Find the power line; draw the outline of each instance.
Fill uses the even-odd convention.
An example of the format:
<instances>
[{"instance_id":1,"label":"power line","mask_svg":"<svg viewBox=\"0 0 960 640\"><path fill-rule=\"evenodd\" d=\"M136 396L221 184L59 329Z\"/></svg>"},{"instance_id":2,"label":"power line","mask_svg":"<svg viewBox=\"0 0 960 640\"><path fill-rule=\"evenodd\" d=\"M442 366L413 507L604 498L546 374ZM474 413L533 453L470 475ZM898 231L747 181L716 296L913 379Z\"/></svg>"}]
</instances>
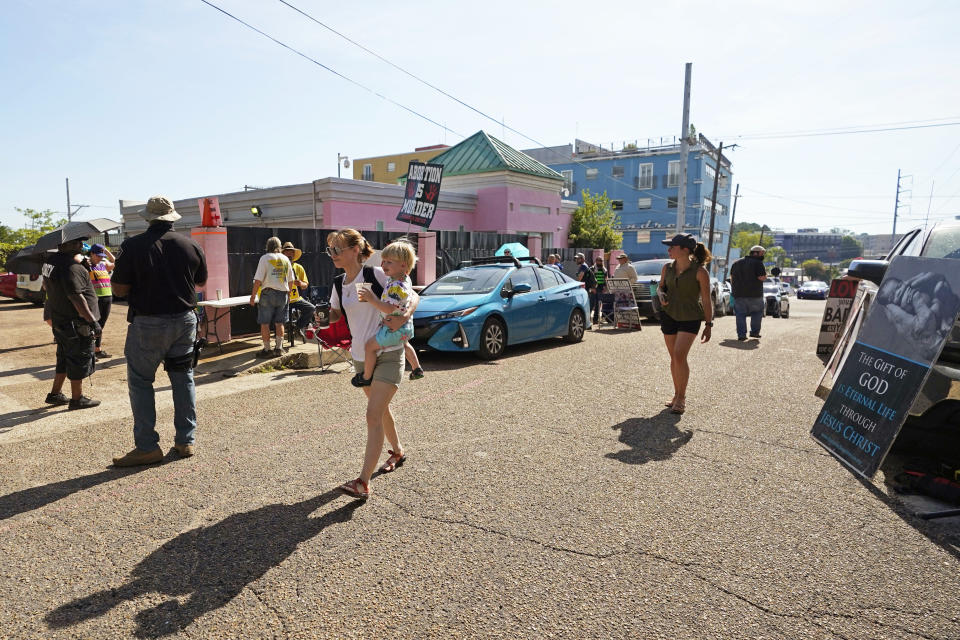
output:
<instances>
[{"instance_id":1,"label":"power line","mask_svg":"<svg viewBox=\"0 0 960 640\"><path fill-rule=\"evenodd\" d=\"M465 136L426 116L340 73L312 57L281 41L237 17L207 0L200 1L277 44L348 82L373 94L388 102L403 109L412 114L462 138Z\"/></svg>"},{"instance_id":2,"label":"power line","mask_svg":"<svg viewBox=\"0 0 960 640\"><path fill-rule=\"evenodd\" d=\"M820 204L792 198L764 192L753 188L745 187L746 190L763 195L764 196L788 201L815 207L832 209L836 210L854 212L859 212L869 214L874 214L887 215L890 211L869 210L840 207L832 205Z\"/></svg>"},{"instance_id":3,"label":"power line","mask_svg":"<svg viewBox=\"0 0 960 640\"><path fill-rule=\"evenodd\" d=\"M906 126L892 127L882 127L853 130L826 130L817 132L788 134L740 134L732 136L726 136L726 138L740 140L769 140L846 135L920 129L946 127L960 125L960 121L931 124L922 124Z\"/></svg>"}]
</instances>

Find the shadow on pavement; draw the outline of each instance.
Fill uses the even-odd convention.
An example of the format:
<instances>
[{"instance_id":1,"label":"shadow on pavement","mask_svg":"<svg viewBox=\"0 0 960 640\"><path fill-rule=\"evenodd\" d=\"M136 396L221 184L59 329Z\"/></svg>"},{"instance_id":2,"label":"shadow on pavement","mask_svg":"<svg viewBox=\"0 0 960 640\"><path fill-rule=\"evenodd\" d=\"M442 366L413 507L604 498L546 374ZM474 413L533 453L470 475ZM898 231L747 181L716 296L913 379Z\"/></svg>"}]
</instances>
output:
<instances>
[{"instance_id":1,"label":"shadow on pavement","mask_svg":"<svg viewBox=\"0 0 960 640\"><path fill-rule=\"evenodd\" d=\"M40 380L54 379L55 371L55 359L51 358L50 364L39 366L25 367L4 372L4 376L14 376L18 375L29 374Z\"/></svg>"},{"instance_id":2,"label":"shadow on pavement","mask_svg":"<svg viewBox=\"0 0 960 640\"><path fill-rule=\"evenodd\" d=\"M759 341L755 339L749 339L746 341L741 341L731 338L720 340L719 346L744 350L756 350L759 346Z\"/></svg>"},{"instance_id":3,"label":"shadow on pavement","mask_svg":"<svg viewBox=\"0 0 960 640\"><path fill-rule=\"evenodd\" d=\"M152 467L146 466L132 468L120 469L112 468L93 474L22 490L0 497L0 521L16 515L37 509L57 501L79 491L138 473Z\"/></svg>"},{"instance_id":4,"label":"shadow on pavement","mask_svg":"<svg viewBox=\"0 0 960 640\"><path fill-rule=\"evenodd\" d=\"M39 348L53 345L52 341L47 343L32 345L27 345L0 349L0 354L4 354L28 349Z\"/></svg>"},{"instance_id":5,"label":"shadow on pavement","mask_svg":"<svg viewBox=\"0 0 960 640\"><path fill-rule=\"evenodd\" d=\"M4 414L0 414L0 434L14 427L42 419L48 416L52 410L59 409L66 410L66 407L58 407L54 405L45 405L34 409L30 409L12 412Z\"/></svg>"},{"instance_id":6,"label":"shadow on pavement","mask_svg":"<svg viewBox=\"0 0 960 640\"><path fill-rule=\"evenodd\" d=\"M620 430L619 441L632 448L605 454L606 458L618 460L627 464L643 464L654 461L663 461L669 459L684 445L692 439L693 430L679 430L678 423L682 416L671 413L669 409L665 409L651 418L632 418L613 426L612 430Z\"/></svg>"},{"instance_id":7,"label":"shadow on pavement","mask_svg":"<svg viewBox=\"0 0 960 640\"><path fill-rule=\"evenodd\" d=\"M362 502L353 501L318 517L311 518L310 513L343 495L333 490L292 505L280 504L268 505L252 511L232 515L212 526L196 528L181 534L152 553L135 567L126 584L98 592L60 606L44 618L50 628L63 628L100 616L122 603L150 593L157 593L169 597L166 602L141 610L135 615L136 625L134 635L139 638L155 638L178 633L204 614L227 604L247 586L284 561L301 543L311 539L331 525L349 521Z\"/></svg>"}]
</instances>

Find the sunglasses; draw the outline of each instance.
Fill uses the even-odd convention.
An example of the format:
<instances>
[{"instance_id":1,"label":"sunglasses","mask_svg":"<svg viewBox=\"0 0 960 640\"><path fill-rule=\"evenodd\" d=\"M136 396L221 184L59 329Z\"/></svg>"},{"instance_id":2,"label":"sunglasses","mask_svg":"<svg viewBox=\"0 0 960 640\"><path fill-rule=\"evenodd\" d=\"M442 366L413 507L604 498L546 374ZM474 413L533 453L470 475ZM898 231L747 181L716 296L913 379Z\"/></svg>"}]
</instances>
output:
<instances>
[{"instance_id":1,"label":"sunglasses","mask_svg":"<svg viewBox=\"0 0 960 640\"><path fill-rule=\"evenodd\" d=\"M345 249L335 246L328 246L325 250L326 254L331 257L339 256Z\"/></svg>"}]
</instances>

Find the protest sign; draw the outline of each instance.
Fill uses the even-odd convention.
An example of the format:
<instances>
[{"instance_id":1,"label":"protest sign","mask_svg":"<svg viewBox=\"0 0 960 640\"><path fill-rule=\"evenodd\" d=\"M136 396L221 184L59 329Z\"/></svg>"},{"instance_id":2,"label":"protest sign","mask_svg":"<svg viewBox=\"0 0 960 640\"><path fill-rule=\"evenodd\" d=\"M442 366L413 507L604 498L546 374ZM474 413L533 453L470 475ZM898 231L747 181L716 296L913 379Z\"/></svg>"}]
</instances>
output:
<instances>
[{"instance_id":1,"label":"protest sign","mask_svg":"<svg viewBox=\"0 0 960 640\"><path fill-rule=\"evenodd\" d=\"M639 311L634 295L632 284L628 278L608 278L606 282L608 292L614 296L614 320L616 328L642 329Z\"/></svg>"},{"instance_id":2,"label":"protest sign","mask_svg":"<svg viewBox=\"0 0 960 640\"><path fill-rule=\"evenodd\" d=\"M843 330L859 286L859 280L853 279L833 279L831 284L822 319L816 354L824 356L831 354L838 339Z\"/></svg>"},{"instance_id":3,"label":"protest sign","mask_svg":"<svg viewBox=\"0 0 960 640\"><path fill-rule=\"evenodd\" d=\"M811 437L857 473L869 478L875 474L893 443L918 393L923 385L951 330L960 307L960 274L955 260L908 257L898 257L892 261L871 305L861 330L840 368L828 397L811 431Z\"/></svg>"},{"instance_id":4,"label":"protest sign","mask_svg":"<svg viewBox=\"0 0 960 640\"><path fill-rule=\"evenodd\" d=\"M443 165L437 164L427 164L413 161L409 163L404 201L396 220L428 228L433 220L437 207L443 169Z\"/></svg>"}]
</instances>

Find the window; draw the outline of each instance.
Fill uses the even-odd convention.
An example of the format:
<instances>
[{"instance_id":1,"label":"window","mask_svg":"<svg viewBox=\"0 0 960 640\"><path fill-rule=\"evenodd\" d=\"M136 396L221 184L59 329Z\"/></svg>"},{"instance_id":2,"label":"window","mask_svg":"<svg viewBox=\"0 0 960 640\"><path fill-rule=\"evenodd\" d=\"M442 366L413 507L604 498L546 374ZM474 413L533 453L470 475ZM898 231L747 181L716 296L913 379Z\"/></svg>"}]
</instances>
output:
<instances>
[{"instance_id":1,"label":"window","mask_svg":"<svg viewBox=\"0 0 960 640\"><path fill-rule=\"evenodd\" d=\"M572 194L573 190L573 170L562 170L561 174L563 178L563 187L567 192L568 194Z\"/></svg>"},{"instance_id":2,"label":"window","mask_svg":"<svg viewBox=\"0 0 960 640\"><path fill-rule=\"evenodd\" d=\"M611 205L613 210L616 211L623 210L624 204L623 200L611 200Z\"/></svg>"},{"instance_id":3,"label":"window","mask_svg":"<svg viewBox=\"0 0 960 640\"><path fill-rule=\"evenodd\" d=\"M597 178L598 174L598 168L587 168L586 171L586 179L591 180Z\"/></svg>"},{"instance_id":4,"label":"window","mask_svg":"<svg viewBox=\"0 0 960 640\"><path fill-rule=\"evenodd\" d=\"M653 163L644 163L639 165L638 178L638 189L653 189Z\"/></svg>"},{"instance_id":5,"label":"window","mask_svg":"<svg viewBox=\"0 0 960 640\"><path fill-rule=\"evenodd\" d=\"M648 197L638 198L638 209L643 210L652 208L652 198Z\"/></svg>"},{"instance_id":6,"label":"window","mask_svg":"<svg viewBox=\"0 0 960 640\"><path fill-rule=\"evenodd\" d=\"M677 204L678 198L676 197L668 197L667 200L667 207L672 209L676 209L678 206L678 202Z\"/></svg>"},{"instance_id":7,"label":"window","mask_svg":"<svg viewBox=\"0 0 960 640\"><path fill-rule=\"evenodd\" d=\"M680 178L680 161L668 161L668 176L667 187L675 187L679 186Z\"/></svg>"},{"instance_id":8,"label":"window","mask_svg":"<svg viewBox=\"0 0 960 640\"><path fill-rule=\"evenodd\" d=\"M615 165L612 168L612 176L615 178L620 178L624 177L624 167Z\"/></svg>"},{"instance_id":9,"label":"window","mask_svg":"<svg viewBox=\"0 0 960 640\"><path fill-rule=\"evenodd\" d=\"M364 164L362 174L362 180L369 181L373 181L373 171L372 164Z\"/></svg>"},{"instance_id":10,"label":"window","mask_svg":"<svg viewBox=\"0 0 960 640\"><path fill-rule=\"evenodd\" d=\"M510 279L510 286L514 287L518 284L525 283L531 285L531 291L535 291L540 290L540 286L532 267L524 267L513 274Z\"/></svg>"},{"instance_id":11,"label":"window","mask_svg":"<svg viewBox=\"0 0 960 640\"><path fill-rule=\"evenodd\" d=\"M709 164L705 164L705 173L707 177L710 181L714 180L716 176L716 172L714 168Z\"/></svg>"},{"instance_id":12,"label":"window","mask_svg":"<svg viewBox=\"0 0 960 640\"><path fill-rule=\"evenodd\" d=\"M396 164L393 162L388 162L387 165L387 171L388 173L392 173L396 171Z\"/></svg>"},{"instance_id":13,"label":"window","mask_svg":"<svg viewBox=\"0 0 960 640\"><path fill-rule=\"evenodd\" d=\"M564 283L560 275L560 272L552 268L541 267L537 269L537 273L543 283L543 288L548 289Z\"/></svg>"}]
</instances>

